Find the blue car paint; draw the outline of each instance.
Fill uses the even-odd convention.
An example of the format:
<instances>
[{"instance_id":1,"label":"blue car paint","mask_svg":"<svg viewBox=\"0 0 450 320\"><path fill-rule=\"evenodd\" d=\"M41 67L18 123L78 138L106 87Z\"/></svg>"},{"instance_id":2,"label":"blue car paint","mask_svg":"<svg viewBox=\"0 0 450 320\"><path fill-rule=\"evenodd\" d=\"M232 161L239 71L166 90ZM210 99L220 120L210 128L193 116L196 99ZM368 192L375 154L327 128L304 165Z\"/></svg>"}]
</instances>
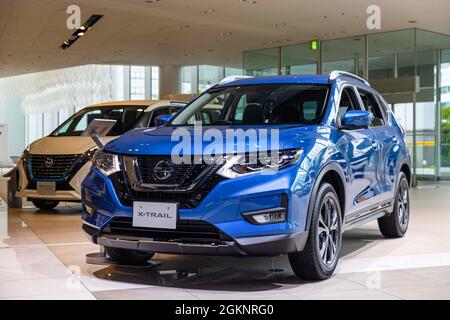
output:
<instances>
[{"instance_id":1,"label":"blue car paint","mask_svg":"<svg viewBox=\"0 0 450 320\"><path fill-rule=\"evenodd\" d=\"M311 196L319 183L318 178L329 168L333 168L342 178L345 188L345 197L342 210L347 218L373 206L393 199L398 175L402 165L410 166L410 157L400 128L391 111L388 111L388 123L381 127L353 130L339 130L335 124L341 93L344 87L349 85L356 86L375 93L374 89L355 79L343 76L331 81L328 76L285 76L244 79L222 85L223 87L240 85L301 83L314 84L330 84L330 90L324 118L320 125L285 125L263 126L268 129L279 129L283 149L303 149L302 157L298 163L283 169L274 175L266 176L257 174L221 181L195 209L180 209L179 219L203 220L212 224L237 241L249 237L262 237L271 235L294 234L308 231L308 213L312 205ZM82 185L83 201L96 207L97 211L92 217L85 212L82 219L89 225L101 231L112 217L132 217L132 208L122 205L109 178L104 175L96 168L92 168ZM176 128L169 125L151 129L138 129L127 133L106 145L103 151L123 155L170 155L177 141L171 141L171 134ZM263 225L253 225L243 217L242 212L279 207L282 193L288 195L288 222ZM261 150L259 146L245 144L245 151L250 152ZM226 130L227 126L220 126L219 130ZM204 143L199 149L205 149Z\"/></svg>"}]
</instances>

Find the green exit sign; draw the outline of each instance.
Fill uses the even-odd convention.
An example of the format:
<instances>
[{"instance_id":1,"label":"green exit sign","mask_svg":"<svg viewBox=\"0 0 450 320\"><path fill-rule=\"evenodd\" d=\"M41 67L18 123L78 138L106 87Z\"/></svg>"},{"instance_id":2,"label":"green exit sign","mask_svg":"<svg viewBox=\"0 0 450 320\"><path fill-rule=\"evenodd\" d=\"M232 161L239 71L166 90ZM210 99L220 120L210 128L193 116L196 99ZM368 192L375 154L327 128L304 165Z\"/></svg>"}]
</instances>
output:
<instances>
[{"instance_id":1,"label":"green exit sign","mask_svg":"<svg viewBox=\"0 0 450 320\"><path fill-rule=\"evenodd\" d=\"M319 48L319 40L311 40L310 43L310 49L313 50L318 50Z\"/></svg>"}]
</instances>

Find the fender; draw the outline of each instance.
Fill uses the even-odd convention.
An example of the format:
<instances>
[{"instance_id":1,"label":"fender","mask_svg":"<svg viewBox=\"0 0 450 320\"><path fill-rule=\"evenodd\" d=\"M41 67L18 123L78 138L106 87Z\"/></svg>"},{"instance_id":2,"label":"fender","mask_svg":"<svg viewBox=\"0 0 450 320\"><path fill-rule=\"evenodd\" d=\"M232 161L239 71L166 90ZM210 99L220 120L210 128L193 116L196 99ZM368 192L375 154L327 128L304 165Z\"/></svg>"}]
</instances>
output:
<instances>
[{"instance_id":1,"label":"fender","mask_svg":"<svg viewBox=\"0 0 450 320\"><path fill-rule=\"evenodd\" d=\"M409 159L402 161L398 168L398 172L400 172L401 168L405 165L408 167L410 176L410 182L409 180L410 186L410 187L412 186L413 178L413 172L411 166L412 168L411 161ZM397 174L396 183L396 187L398 183L398 176Z\"/></svg>"},{"instance_id":2,"label":"fender","mask_svg":"<svg viewBox=\"0 0 450 320\"><path fill-rule=\"evenodd\" d=\"M309 231L312 218L312 213L315 197L317 193L323 178L328 172L333 171L338 173L345 187L346 181L345 176L343 170L337 163L333 161L326 164L320 169L319 173L315 179L313 187L311 191L310 196L306 221L306 226L305 231ZM345 212L346 212L345 208L342 208L342 212L345 217Z\"/></svg>"}]
</instances>

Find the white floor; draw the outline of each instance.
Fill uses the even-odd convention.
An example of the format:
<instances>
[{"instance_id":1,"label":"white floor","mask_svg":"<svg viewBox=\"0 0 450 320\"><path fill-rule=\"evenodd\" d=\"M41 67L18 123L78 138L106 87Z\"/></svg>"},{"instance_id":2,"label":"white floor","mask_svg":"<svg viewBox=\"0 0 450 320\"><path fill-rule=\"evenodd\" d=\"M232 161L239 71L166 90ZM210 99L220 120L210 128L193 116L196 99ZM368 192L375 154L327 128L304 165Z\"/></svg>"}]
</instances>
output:
<instances>
[{"instance_id":1,"label":"white floor","mask_svg":"<svg viewBox=\"0 0 450 320\"><path fill-rule=\"evenodd\" d=\"M445 299L450 299L450 184L424 185L412 191L412 218L408 235L402 239L388 240L382 237L375 223L345 234L341 259L335 276L329 280L321 282L303 282L294 277L285 256L273 258L238 258L160 255L155 258L161 265L151 268L131 268L91 265L85 263L85 255L97 251L98 247L88 242L81 231L80 208L76 206L61 208L53 212L42 212L32 208L8 210L3 203L0 207L0 299L241 299Z\"/></svg>"}]
</instances>

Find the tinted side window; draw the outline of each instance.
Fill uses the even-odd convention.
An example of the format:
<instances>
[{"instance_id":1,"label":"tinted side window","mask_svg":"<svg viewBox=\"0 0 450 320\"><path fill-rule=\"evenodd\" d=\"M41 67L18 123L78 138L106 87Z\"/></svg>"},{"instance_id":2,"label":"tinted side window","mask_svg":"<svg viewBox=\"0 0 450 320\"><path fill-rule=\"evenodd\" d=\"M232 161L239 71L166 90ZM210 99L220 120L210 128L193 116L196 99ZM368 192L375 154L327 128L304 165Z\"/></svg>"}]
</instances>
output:
<instances>
[{"instance_id":1,"label":"tinted side window","mask_svg":"<svg viewBox=\"0 0 450 320\"><path fill-rule=\"evenodd\" d=\"M350 87L347 87L342 90L340 101L338 114L339 122L340 123L342 123L343 118L346 112L350 110L356 110L361 109L356 101L356 100L354 92Z\"/></svg>"},{"instance_id":2,"label":"tinted side window","mask_svg":"<svg viewBox=\"0 0 450 320\"><path fill-rule=\"evenodd\" d=\"M366 110L371 112L373 116L373 119L371 125L373 127L382 126L385 124L384 115L377 101L373 95L371 93L358 89L363 105L365 109Z\"/></svg>"}]
</instances>

